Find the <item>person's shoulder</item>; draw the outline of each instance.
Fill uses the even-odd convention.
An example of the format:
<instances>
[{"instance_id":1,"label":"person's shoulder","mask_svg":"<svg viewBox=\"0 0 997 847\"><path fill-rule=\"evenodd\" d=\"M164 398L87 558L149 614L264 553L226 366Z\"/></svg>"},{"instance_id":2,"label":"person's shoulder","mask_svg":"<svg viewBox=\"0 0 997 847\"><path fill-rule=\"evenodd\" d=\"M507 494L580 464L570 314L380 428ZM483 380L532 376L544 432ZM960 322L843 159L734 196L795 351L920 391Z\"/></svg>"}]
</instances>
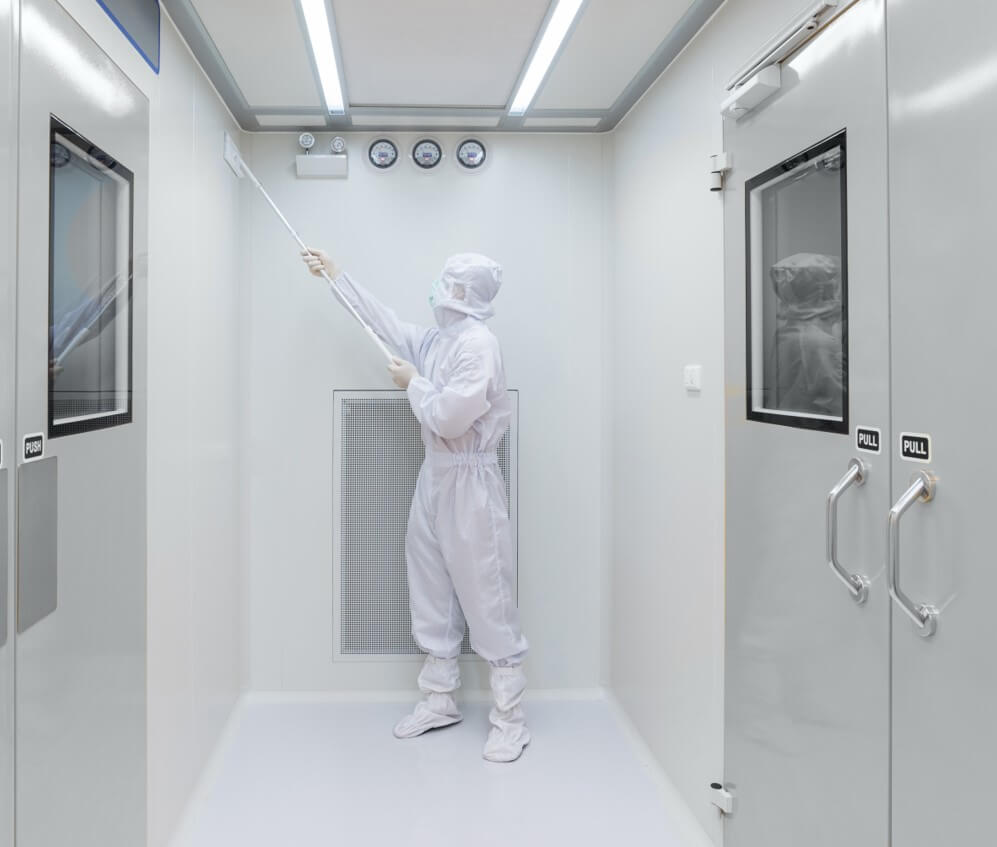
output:
<instances>
[{"instance_id":1,"label":"person's shoulder","mask_svg":"<svg viewBox=\"0 0 997 847\"><path fill-rule=\"evenodd\" d=\"M478 322L469 327L462 332L456 346L456 354L459 358L467 360L475 360L482 364L487 363L490 368L497 367L501 361L501 351L499 343L496 337L484 323Z\"/></svg>"},{"instance_id":2,"label":"person's shoulder","mask_svg":"<svg viewBox=\"0 0 997 847\"><path fill-rule=\"evenodd\" d=\"M499 343L497 338L487 325L483 322L477 321L468 326L460 335L459 346L464 349L481 353L499 350Z\"/></svg>"}]
</instances>

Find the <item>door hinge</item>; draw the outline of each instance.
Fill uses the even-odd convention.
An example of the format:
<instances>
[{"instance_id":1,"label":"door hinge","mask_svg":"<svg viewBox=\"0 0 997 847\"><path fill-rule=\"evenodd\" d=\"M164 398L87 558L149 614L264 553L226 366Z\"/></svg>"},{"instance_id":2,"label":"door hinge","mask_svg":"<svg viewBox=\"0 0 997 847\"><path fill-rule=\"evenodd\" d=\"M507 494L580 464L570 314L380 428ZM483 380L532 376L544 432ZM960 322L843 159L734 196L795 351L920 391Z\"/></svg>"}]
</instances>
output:
<instances>
[{"instance_id":1,"label":"door hinge","mask_svg":"<svg viewBox=\"0 0 997 847\"><path fill-rule=\"evenodd\" d=\"M710 156L710 191L721 191L724 186L724 179L725 173L731 169L731 157L729 153L724 152Z\"/></svg>"},{"instance_id":2,"label":"door hinge","mask_svg":"<svg viewBox=\"0 0 997 847\"><path fill-rule=\"evenodd\" d=\"M734 796L732 792L724 788L720 782L715 782L710 784L710 800L713 805L717 806L724 815L732 815L734 807Z\"/></svg>"}]
</instances>

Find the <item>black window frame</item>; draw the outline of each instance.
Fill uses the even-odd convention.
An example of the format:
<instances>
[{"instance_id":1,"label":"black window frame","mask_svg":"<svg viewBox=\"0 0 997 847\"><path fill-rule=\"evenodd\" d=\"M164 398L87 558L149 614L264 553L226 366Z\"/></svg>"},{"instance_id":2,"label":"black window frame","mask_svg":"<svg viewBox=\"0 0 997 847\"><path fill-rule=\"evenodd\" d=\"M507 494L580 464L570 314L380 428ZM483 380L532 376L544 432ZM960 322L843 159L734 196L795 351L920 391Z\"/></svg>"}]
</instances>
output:
<instances>
[{"instance_id":1,"label":"black window frame","mask_svg":"<svg viewBox=\"0 0 997 847\"><path fill-rule=\"evenodd\" d=\"M125 178L128 184L128 218L127 310L128 322L126 407L124 411L81 420L58 423L55 418L54 399L55 377L49 368L47 400L48 438L52 439L91 432L129 424L133 421L133 383L134 371L133 348L134 314L134 212L135 184L134 173L114 157L54 115L50 115L49 150L56 141L56 134L61 135L96 159L104 166ZM48 362L54 361L54 340L52 330L54 323L55 246L54 242L55 224L55 169L49 166L49 253Z\"/></svg>"},{"instance_id":2,"label":"black window frame","mask_svg":"<svg viewBox=\"0 0 997 847\"><path fill-rule=\"evenodd\" d=\"M745 223L746 346L746 418L750 421L846 435L850 432L850 407L849 392L850 386L848 320L848 248L847 209L847 129L842 129L834 134L773 166L746 181L744 187ZM840 180L841 248L841 284L843 373L842 416L840 421L798 415L780 414L762 409L754 409L752 309L751 196L756 188L839 146L843 157L842 176Z\"/></svg>"}]
</instances>

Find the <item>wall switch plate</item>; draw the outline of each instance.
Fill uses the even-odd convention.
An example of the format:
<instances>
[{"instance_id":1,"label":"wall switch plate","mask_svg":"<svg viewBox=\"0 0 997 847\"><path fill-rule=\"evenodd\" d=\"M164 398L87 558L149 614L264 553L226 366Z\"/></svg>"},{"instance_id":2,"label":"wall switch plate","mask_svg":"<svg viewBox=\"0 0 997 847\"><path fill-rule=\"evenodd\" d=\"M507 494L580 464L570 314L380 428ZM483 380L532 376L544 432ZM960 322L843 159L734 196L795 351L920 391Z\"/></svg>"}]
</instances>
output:
<instances>
[{"instance_id":1,"label":"wall switch plate","mask_svg":"<svg viewBox=\"0 0 997 847\"><path fill-rule=\"evenodd\" d=\"M700 392L702 389L702 366L698 365L687 365L684 369L684 376L683 380L685 389L691 392Z\"/></svg>"}]
</instances>

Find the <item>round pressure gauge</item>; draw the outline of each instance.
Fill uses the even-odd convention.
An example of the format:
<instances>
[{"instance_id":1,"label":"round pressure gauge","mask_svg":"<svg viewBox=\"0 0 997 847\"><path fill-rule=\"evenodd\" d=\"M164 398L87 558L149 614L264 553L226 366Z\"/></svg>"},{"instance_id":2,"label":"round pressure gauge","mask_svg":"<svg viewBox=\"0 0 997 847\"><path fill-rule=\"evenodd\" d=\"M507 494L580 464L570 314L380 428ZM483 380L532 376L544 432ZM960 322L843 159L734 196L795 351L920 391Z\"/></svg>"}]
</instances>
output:
<instances>
[{"instance_id":1,"label":"round pressure gauge","mask_svg":"<svg viewBox=\"0 0 997 847\"><path fill-rule=\"evenodd\" d=\"M420 168L426 170L430 170L436 167L443 159L443 151L441 145L433 139L425 138L418 141L414 146L412 152L412 158L415 164Z\"/></svg>"},{"instance_id":2,"label":"round pressure gauge","mask_svg":"<svg viewBox=\"0 0 997 847\"><path fill-rule=\"evenodd\" d=\"M398 150L396 145L390 139L380 138L372 142L368 151L368 157L371 164L378 169L385 170L393 166L397 160L398 156Z\"/></svg>"},{"instance_id":3,"label":"round pressure gauge","mask_svg":"<svg viewBox=\"0 0 997 847\"><path fill-rule=\"evenodd\" d=\"M345 138L341 136L335 136L331 142L331 150L333 154L341 154L345 152L347 148L347 143Z\"/></svg>"},{"instance_id":4,"label":"round pressure gauge","mask_svg":"<svg viewBox=\"0 0 997 847\"><path fill-rule=\"evenodd\" d=\"M480 140L471 138L463 141L459 144L457 152L457 158L460 164L465 168L469 170L475 170L481 167L484 163L487 156L487 152L484 145Z\"/></svg>"}]
</instances>

